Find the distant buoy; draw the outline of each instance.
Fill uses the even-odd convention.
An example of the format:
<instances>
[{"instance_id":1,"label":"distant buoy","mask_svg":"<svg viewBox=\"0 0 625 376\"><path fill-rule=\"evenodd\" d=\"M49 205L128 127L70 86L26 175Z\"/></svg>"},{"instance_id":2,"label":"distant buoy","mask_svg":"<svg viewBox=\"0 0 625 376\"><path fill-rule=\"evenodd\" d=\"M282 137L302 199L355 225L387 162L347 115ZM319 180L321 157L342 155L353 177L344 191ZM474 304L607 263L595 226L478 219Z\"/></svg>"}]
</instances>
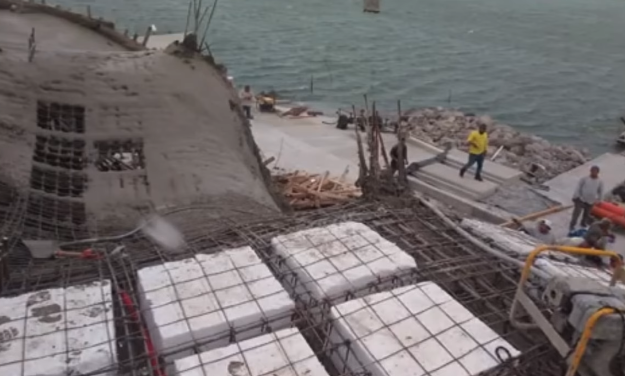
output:
<instances>
[{"instance_id":1,"label":"distant buoy","mask_svg":"<svg viewBox=\"0 0 625 376\"><path fill-rule=\"evenodd\" d=\"M380 11L380 0L364 0L364 12L375 13L379 13Z\"/></svg>"}]
</instances>

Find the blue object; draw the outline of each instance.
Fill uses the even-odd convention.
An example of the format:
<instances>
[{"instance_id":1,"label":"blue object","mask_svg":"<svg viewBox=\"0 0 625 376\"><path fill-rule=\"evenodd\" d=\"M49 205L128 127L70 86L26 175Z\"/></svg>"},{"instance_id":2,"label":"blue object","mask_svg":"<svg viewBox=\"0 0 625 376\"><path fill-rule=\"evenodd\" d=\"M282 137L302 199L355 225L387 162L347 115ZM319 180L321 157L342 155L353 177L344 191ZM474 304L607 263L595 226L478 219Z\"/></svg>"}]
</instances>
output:
<instances>
[{"instance_id":1,"label":"blue object","mask_svg":"<svg viewBox=\"0 0 625 376\"><path fill-rule=\"evenodd\" d=\"M580 228L580 229L570 231L568 234L568 237L584 237L586 234L588 230L584 228Z\"/></svg>"}]
</instances>

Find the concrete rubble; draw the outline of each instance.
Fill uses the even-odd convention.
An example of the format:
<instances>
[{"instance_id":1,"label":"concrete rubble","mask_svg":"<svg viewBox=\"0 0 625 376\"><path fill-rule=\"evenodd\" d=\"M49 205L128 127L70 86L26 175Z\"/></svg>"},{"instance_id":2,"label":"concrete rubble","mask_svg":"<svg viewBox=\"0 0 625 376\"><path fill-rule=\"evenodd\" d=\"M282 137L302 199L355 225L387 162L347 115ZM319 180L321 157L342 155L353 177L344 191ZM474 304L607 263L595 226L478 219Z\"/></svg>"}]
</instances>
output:
<instances>
[{"instance_id":1,"label":"concrete rubble","mask_svg":"<svg viewBox=\"0 0 625 376\"><path fill-rule=\"evenodd\" d=\"M507 125L498 123L488 116L478 116L456 110L437 107L416 110L410 113L410 123L413 127L412 135L426 142L441 146L449 142L460 150L467 151L466 138L470 131L477 128L478 124L483 123L487 125L490 138L488 156L492 156L501 145L503 149L499 154L496 161L506 166L524 171L530 171L533 164L538 164L544 167L544 171L537 174L537 180L545 181L589 161L589 151L585 149L580 150L571 146L551 144L546 140L536 136L519 132Z\"/></svg>"}]
</instances>

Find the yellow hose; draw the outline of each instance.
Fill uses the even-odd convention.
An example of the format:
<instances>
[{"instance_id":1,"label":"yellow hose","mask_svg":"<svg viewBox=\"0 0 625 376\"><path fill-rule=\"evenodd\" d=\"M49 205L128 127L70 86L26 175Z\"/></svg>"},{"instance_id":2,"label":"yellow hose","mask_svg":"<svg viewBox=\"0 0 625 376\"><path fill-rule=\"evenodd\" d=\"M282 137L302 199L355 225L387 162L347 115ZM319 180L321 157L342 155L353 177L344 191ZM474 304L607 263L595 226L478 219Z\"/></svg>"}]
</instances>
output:
<instances>
[{"instance_id":1,"label":"yellow hose","mask_svg":"<svg viewBox=\"0 0 625 376\"><path fill-rule=\"evenodd\" d=\"M572 360L570 365L567 371L566 376L574 376L576 373L586 350L586 348L594 327L599 319L602 317L616 312L613 308L602 308L593 314L588 320L585 326L581 336L574 351Z\"/></svg>"}]
</instances>

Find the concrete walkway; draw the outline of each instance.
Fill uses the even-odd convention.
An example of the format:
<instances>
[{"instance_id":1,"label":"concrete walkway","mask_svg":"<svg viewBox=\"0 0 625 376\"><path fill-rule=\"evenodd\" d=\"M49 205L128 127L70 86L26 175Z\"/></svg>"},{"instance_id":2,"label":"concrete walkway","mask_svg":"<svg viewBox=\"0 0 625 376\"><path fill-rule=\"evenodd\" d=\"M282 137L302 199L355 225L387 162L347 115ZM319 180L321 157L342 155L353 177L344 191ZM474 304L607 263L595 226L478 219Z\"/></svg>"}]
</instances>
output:
<instances>
[{"instance_id":1,"label":"concrete walkway","mask_svg":"<svg viewBox=\"0 0 625 376\"><path fill-rule=\"evenodd\" d=\"M592 166L598 166L600 169L600 176L604 185L604 194L609 192L625 180L625 156L611 153L606 153L574 169L560 175L546 182L545 185L549 187L549 191L545 192L544 195L555 201L563 203L570 203L578 182L583 177L588 176Z\"/></svg>"},{"instance_id":2,"label":"concrete walkway","mask_svg":"<svg viewBox=\"0 0 625 376\"><path fill-rule=\"evenodd\" d=\"M578 182L583 177L588 175L591 167L597 165L600 169L600 176L604 184L604 193L608 193L625 179L625 156L611 153L606 153L572 170L562 174L552 179L544 184L550 188L549 191L540 193L545 196L563 205L572 205L572 198ZM559 236L564 236L568 231L569 223L571 219L573 208L543 217L545 219L549 219L553 225L553 230ZM616 241L608 248L625 256L625 234L622 229L616 228Z\"/></svg>"},{"instance_id":3,"label":"concrete walkway","mask_svg":"<svg viewBox=\"0 0 625 376\"><path fill-rule=\"evenodd\" d=\"M358 168L357 146L353 129L344 131L336 129L334 125L325 124L322 122L334 122L332 118L324 117L289 119L270 114L256 113L252 129L261 149L268 156L276 156L280 148L292 149L298 160L295 164L301 169L305 165L326 171L340 175L348 165L351 172L357 176ZM417 173L417 179L440 189L470 200L477 200L494 193L500 183L517 179L521 173L489 161L485 167L490 168L489 172L484 174L485 181L479 182L473 179L470 170L463 180L459 175L459 168L468 158L467 154L457 150L453 150L447 164L437 163L424 168ZM417 162L432 158L439 150L433 146L411 139L407 144L409 162ZM395 136L391 134L382 134L387 153L396 142ZM303 155L309 155L311 159L313 154L324 156L313 159L316 161L303 161ZM341 159L343 163L338 162L336 158Z\"/></svg>"}]
</instances>

